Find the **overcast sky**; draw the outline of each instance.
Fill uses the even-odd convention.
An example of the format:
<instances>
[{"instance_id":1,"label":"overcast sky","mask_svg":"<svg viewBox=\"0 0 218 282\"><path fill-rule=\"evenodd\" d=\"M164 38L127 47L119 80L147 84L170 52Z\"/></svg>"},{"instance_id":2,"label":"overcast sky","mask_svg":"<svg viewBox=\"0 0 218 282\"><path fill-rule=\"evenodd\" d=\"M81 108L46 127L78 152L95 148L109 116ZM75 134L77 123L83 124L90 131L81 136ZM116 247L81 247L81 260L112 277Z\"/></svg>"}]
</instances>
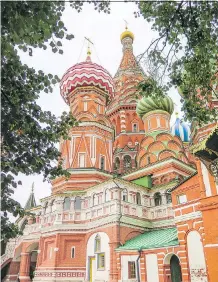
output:
<instances>
[{"instance_id":1,"label":"overcast sky","mask_svg":"<svg viewBox=\"0 0 218 282\"><path fill-rule=\"evenodd\" d=\"M122 48L120 40L120 34L124 31L125 27L124 19L129 23L128 26L135 36L134 45L134 54L138 55L143 52L157 35L151 30L151 26L141 17L135 18L133 12L137 10L137 6L133 3L117 3L111 4L111 14L97 13L91 4L84 4L83 12L79 13L68 6L63 15L63 21L68 30L68 32L74 34L75 38L71 41L65 40L63 42L64 55L55 54L50 50L34 50L33 57L29 57L26 53L21 54L22 61L37 70L42 70L47 73L57 74L60 78L67 69L78 62L85 60L87 48L87 43L83 46L85 36L91 39L94 44L94 49L92 46L92 61L102 65L105 68L114 76L122 57ZM35 196L38 204L40 199L51 194L51 184L43 181L42 176L36 175L26 177L22 175L20 178L24 184L15 190L14 198L24 206L30 194L32 182L35 182ZM60 95L59 88L57 84L52 94L41 93L39 101L39 105L45 110L49 110L53 113L58 116L64 111L69 111L68 107L65 103ZM180 108L180 97L175 89L169 93L177 107L178 112ZM172 116L172 120L175 120L175 116Z\"/></svg>"}]
</instances>

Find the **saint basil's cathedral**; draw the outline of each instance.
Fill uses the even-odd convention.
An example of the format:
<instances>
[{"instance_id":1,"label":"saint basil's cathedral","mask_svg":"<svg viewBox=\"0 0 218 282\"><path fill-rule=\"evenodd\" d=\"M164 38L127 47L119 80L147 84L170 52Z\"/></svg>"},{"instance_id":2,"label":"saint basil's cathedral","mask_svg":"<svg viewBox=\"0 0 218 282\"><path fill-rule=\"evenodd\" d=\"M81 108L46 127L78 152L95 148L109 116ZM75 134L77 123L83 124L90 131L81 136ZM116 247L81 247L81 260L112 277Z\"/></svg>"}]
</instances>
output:
<instances>
[{"instance_id":1,"label":"saint basil's cathedral","mask_svg":"<svg viewBox=\"0 0 218 282\"><path fill-rule=\"evenodd\" d=\"M23 235L9 241L2 257L1 264L4 281L11 282L19 281L24 282L34 281L55 282L81 281L98 282L198 282L218 282L218 176L216 171L218 152L218 132L217 121L200 127L193 122L190 127L177 117L175 123L170 128L170 122L174 109L174 104L171 98L167 96L161 99L153 97L144 97L136 100L137 83L146 79L146 74L137 62L133 52L134 35L128 29L121 34L121 42L123 50L123 57L114 78L102 66L92 62L90 49L88 49L86 61L74 65L66 71L60 83L60 93L78 122L69 132L70 140L60 140L60 149L64 166L70 173L70 178L59 177L52 181L52 191L50 196L40 200L40 205L36 205L33 190L24 208L33 214L17 220L17 225L23 230ZM211 102L211 107L218 108L218 101L214 98Z\"/></svg>"}]
</instances>

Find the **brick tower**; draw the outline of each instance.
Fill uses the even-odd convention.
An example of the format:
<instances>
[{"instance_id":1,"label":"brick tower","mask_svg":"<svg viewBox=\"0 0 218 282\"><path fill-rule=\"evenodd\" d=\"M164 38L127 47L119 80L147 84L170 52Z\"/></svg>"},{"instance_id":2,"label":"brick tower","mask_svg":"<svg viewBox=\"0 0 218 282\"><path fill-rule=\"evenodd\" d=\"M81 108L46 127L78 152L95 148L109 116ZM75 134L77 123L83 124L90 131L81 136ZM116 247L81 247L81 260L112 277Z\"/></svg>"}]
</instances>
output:
<instances>
[{"instance_id":1,"label":"brick tower","mask_svg":"<svg viewBox=\"0 0 218 282\"><path fill-rule=\"evenodd\" d=\"M115 89L115 94L107 109L106 113L114 127L115 133L115 139L113 149L114 153L113 157L114 171L119 174L126 172L136 167L136 155L138 150L138 146L144 135L144 130L142 121L139 118L136 113L136 100L135 96L138 83L146 78L143 70L137 62L133 52L133 46L134 34L126 28L126 31L123 32L120 37L123 48L123 56L119 67L114 77Z\"/></svg>"},{"instance_id":2,"label":"brick tower","mask_svg":"<svg viewBox=\"0 0 218 282\"><path fill-rule=\"evenodd\" d=\"M108 178L104 171L112 172L112 148L113 130L111 126L110 121L105 115L105 111L108 99L111 99L114 93L114 83L109 73L101 66L91 61L91 52L88 47L87 57L86 61L77 64L68 69L61 80L60 86L61 94L65 101L70 107L72 114L78 122L78 126L74 126L69 133L71 140L63 140L60 144L60 149L64 163L64 167L71 172L71 176L70 181L66 182L63 178L56 179L53 183L53 192L55 193L61 190L78 189L83 189Z\"/></svg>"}]
</instances>

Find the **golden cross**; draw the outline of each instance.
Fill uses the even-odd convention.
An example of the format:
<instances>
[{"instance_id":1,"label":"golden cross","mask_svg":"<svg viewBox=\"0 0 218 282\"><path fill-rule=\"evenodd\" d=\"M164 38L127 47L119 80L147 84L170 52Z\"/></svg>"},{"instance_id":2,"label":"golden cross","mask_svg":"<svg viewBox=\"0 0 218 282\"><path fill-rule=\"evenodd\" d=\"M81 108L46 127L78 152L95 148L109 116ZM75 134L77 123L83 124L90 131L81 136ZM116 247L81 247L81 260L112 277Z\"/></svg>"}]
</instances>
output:
<instances>
[{"instance_id":1,"label":"golden cross","mask_svg":"<svg viewBox=\"0 0 218 282\"><path fill-rule=\"evenodd\" d=\"M94 44L89 38L85 37L85 38L88 42L88 46L89 48L89 44L90 42L93 46Z\"/></svg>"},{"instance_id":2,"label":"golden cross","mask_svg":"<svg viewBox=\"0 0 218 282\"><path fill-rule=\"evenodd\" d=\"M125 29L127 30L128 29L127 24L128 26L128 22L124 19L125 25L126 23Z\"/></svg>"},{"instance_id":3,"label":"golden cross","mask_svg":"<svg viewBox=\"0 0 218 282\"><path fill-rule=\"evenodd\" d=\"M90 42L93 46L94 44L93 43L89 38L85 37L85 38L88 42L88 46L87 55L90 56L91 55L90 44Z\"/></svg>"}]
</instances>

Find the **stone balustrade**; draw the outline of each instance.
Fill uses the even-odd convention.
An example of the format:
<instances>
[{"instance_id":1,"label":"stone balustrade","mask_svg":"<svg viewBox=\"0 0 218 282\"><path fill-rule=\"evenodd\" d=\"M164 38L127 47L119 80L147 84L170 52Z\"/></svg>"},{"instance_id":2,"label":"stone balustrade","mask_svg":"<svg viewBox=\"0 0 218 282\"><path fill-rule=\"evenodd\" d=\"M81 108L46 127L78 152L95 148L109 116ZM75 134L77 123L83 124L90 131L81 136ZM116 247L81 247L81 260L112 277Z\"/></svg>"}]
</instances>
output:
<instances>
[{"instance_id":1,"label":"stone balustrade","mask_svg":"<svg viewBox=\"0 0 218 282\"><path fill-rule=\"evenodd\" d=\"M56 224L70 223L75 224L83 223L90 220L97 218L120 213L126 216L130 216L137 217L147 220L154 220L173 216L172 204L166 204L158 206L150 206L138 205L134 203L126 202L122 201L120 206L119 200L112 200L107 202L94 206L84 209L78 210L60 211L54 211L47 214L42 215L37 219L36 223L31 224L26 226L24 230L24 235L27 235L31 233L37 233L41 227L45 227L50 226Z\"/></svg>"},{"instance_id":2,"label":"stone balustrade","mask_svg":"<svg viewBox=\"0 0 218 282\"><path fill-rule=\"evenodd\" d=\"M172 204L171 203L169 204L157 206L146 207L141 205L140 207L139 205L132 203L127 202L122 204L122 213L126 215L135 216L146 219L150 219L149 220L162 218L169 217L173 216Z\"/></svg>"}]
</instances>

